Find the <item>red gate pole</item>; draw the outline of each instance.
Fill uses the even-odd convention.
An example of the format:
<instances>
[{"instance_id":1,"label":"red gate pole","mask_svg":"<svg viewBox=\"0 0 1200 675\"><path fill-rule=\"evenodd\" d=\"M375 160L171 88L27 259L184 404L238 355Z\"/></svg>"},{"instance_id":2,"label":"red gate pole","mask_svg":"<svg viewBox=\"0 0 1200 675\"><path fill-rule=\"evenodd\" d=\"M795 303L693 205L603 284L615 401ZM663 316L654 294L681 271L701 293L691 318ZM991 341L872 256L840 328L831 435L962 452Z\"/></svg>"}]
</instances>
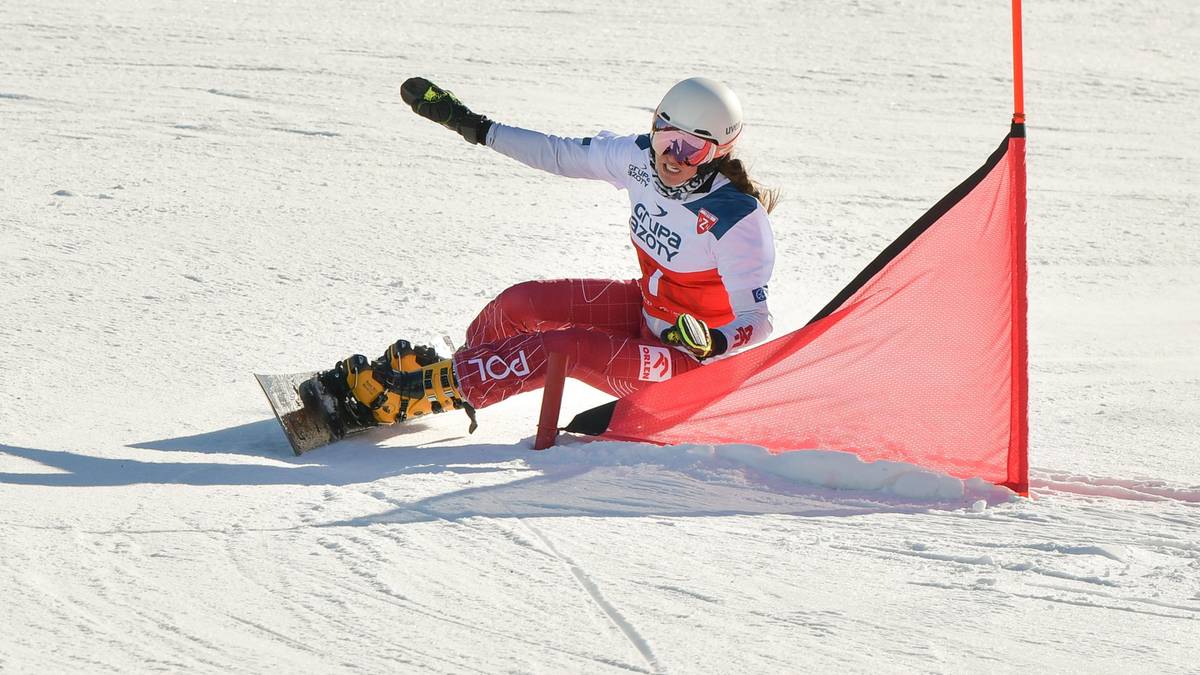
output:
<instances>
[{"instance_id":1,"label":"red gate pole","mask_svg":"<svg viewBox=\"0 0 1200 675\"><path fill-rule=\"evenodd\" d=\"M1019 494L1028 495L1028 346L1026 178L1025 154L1022 29L1021 0L1012 0L1012 14L1014 109L1013 119L1014 130L1009 142L1011 187L1012 264L1013 275L1012 284L1012 406L1009 459L1009 480L1007 485ZM1020 131L1015 130L1016 125L1022 125Z\"/></svg>"},{"instance_id":2,"label":"red gate pole","mask_svg":"<svg viewBox=\"0 0 1200 675\"><path fill-rule=\"evenodd\" d=\"M548 356L547 373L543 393L542 403L534 449L543 450L554 445L558 431L558 422L565 381L565 373L566 357L563 353L553 352Z\"/></svg>"},{"instance_id":3,"label":"red gate pole","mask_svg":"<svg viewBox=\"0 0 1200 675\"><path fill-rule=\"evenodd\" d=\"M1023 63L1021 9L1021 0L1012 0L1013 49L1014 85L1014 114L1012 120L1014 124L1025 124L1023 87Z\"/></svg>"}]
</instances>

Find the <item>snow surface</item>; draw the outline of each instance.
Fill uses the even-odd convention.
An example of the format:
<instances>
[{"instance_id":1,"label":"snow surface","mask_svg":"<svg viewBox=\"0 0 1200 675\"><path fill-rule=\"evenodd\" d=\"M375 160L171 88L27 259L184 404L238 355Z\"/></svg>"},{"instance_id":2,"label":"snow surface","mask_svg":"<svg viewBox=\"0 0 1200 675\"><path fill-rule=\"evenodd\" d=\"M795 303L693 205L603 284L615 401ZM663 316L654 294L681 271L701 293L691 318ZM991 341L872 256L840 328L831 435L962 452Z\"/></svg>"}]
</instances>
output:
<instances>
[{"instance_id":1,"label":"snow surface","mask_svg":"<svg viewBox=\"0 0 1200 675\"><path fill-rule=\"evenodd\" d=\"M918 215L981 164L1007 132L1011 76L1007 2L691 3L686 7L529 1L506 8L457 3L247 1L42 1L0 3L0 631L0 672L636 672L961 671L1200 672L1200 229L1195 225L1200 171L1200 9L1188 0L1026 3L1029 157L1032 499L1018 499L987 485L828 452L773 457L749 446L654 447L573 439L544 454L530 451L538 397L522 396L480 413L481 431L467 437L465 416L447 415L293 458L250 373L310 370L353 352L379 353L393 339L459 338L473 314L504 286L529 278L634 276L623 199L608 186L538 175L414 116L398 100L403 78L426 74L497 120L565 135L646 129L651 108L674 80L700 73L732 83L749 114L742 149L755 177L786 192L774 219L780 256L771 295L780 331L798 328ZM568 414L605 399L584 386L567 387Z\"/></svg>"}]
</instances>

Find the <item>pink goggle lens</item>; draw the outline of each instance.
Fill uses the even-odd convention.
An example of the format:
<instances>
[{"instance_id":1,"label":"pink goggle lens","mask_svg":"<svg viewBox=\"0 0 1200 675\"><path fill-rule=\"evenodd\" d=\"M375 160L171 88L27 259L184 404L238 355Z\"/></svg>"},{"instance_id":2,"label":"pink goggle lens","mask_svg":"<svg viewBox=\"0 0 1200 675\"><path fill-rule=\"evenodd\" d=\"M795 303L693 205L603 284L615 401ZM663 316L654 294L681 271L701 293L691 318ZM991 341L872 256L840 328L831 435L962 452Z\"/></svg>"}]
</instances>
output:
<instances>
[{"instance_id":1,"label":"pink goggle lens","mask_svg":"<svg viewBox=\"0 0 1200 675\"><path fill-rule=\"evenodd\" d=\"M699 166L715 158L717 147L714 142L675 128L663 120L656 118L651 136L651 144L656 154L670 157L679 163L689 166Z\"/></svg>"}]
</instances>

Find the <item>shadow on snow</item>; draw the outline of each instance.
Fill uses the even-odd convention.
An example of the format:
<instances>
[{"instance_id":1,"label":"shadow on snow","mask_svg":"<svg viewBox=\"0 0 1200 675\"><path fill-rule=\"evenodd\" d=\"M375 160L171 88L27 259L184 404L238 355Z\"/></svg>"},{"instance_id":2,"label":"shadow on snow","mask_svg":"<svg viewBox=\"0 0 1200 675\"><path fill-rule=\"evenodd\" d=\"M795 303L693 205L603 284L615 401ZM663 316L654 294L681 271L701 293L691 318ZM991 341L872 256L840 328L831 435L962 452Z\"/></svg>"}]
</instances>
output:
<instances>
[{"instance_id":1,"label":"shadow on snow","mask_svg":"<svg viewBox=\"0 0 1200 675\"><path fill-rule=\"evenodd\" d=\"M385 512L323 524L329 527L456 520L474 517L583 517L710 516L778 514L811 517L850 516L877 513L917 513L933 510L963 508L963 502L913 503L885 494L839 490L799 484L760 473L725 459L692 455L681 449L638 446L601 441L568 443L548 452L532 452L530 438L517 445L440 446L446 439L413 447L381 447L378 442L404 433L393 428L369 433L299 458L292 455L273 418L209 433L134 444L129 447L154 450L273 456L272 464L154 461L99 457L71 452L0 445L0 453L31 460L61 473L0 473L0 484L63 487L86 487L155 484L202 486L262 485L339 486L370 483L398 476L425 475L448 484L452 490L411 502L390 499L382 485L371 494L396 507ZM457 487L463 481L444 479L472 475L504 481L484 486Z\"/></svg>"}]
</instances>

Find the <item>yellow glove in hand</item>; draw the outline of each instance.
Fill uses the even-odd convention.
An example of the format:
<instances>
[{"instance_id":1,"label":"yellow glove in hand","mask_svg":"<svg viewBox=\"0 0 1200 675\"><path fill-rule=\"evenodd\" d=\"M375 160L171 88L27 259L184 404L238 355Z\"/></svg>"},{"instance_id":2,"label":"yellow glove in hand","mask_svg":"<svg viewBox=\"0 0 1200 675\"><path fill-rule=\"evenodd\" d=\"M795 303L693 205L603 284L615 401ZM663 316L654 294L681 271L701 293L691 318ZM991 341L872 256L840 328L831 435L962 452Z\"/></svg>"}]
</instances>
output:
<instances>
[{"instance_id":1,"label":"yellow glove in hand","mask_svg":"<svg viewBox=\"0 0 1200 675\"><path fill-rule=\"evenodd\" d=\"M714 355L714 343L712 334L705 322L688 314L681 314L676 320L674 325L664 330L659 338L668 345L685 347L700 360Z\"/></svg>"}]
</instances>

